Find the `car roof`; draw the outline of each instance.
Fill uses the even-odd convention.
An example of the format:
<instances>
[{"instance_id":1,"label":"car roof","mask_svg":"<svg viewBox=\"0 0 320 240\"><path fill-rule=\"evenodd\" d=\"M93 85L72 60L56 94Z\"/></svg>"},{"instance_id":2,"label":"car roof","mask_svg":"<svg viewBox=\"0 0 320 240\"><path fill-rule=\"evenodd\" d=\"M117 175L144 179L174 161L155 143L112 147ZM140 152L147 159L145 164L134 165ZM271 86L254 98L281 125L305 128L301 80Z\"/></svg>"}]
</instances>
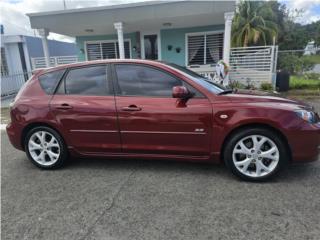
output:
<instances>
[{"instance_id":1,"label":"car roof","mask_svg":"<svg viewBox=\"0 0 320 240\"><path fill-rule=\"evenodd\" d=\"M99 64L118 63L135 63L146 64L156 66L165 66L167 65L163 62L150 60L134 59L103 59L105 60L100 60L86 61L68 64L61 65L53 67L47 68L43 68L41 73L64 69L68 68L77 67L94 65Z\"/></svg>"}]
</instances>

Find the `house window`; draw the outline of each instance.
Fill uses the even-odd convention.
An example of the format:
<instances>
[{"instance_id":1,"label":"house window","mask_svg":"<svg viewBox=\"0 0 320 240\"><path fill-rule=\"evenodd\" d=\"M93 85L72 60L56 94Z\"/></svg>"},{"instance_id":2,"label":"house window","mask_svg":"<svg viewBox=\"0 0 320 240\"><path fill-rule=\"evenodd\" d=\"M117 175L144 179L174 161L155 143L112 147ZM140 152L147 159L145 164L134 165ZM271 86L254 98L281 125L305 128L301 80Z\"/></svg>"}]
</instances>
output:
<instances>
[{"instance_id":1,"label":"house window","mask_svg":"<svg viewBox=\"0 0 320 240\"><path fill-rule=\"evenodd\" d=\"M8 71L8 67L5 54L5 50L4 47L1 47L1 76L7 75L9 73Z\"/></svg>"},{"instance_id":2,"label":"house window","mask_svg":"<svg viewBox=\"0 0 320 240\"><path fill-rule=\"evenodd\" d=\"M119 58L119 49L118 42L116 41L103 41L99 42L87 42L86 44L87 58L89 61L92 60L106 59L115 58ZM125 54L125 58L131 58L130 43L129 39L124 41Z\"/></svg>"},{"instance_id":3,"label":"house window","mask_svg":"<svg viewBox=\"0 0 320 240\"><path fill-rule=\"evenodd\" d=\"M194 65L198 65L213 64L218 62L222 58L223 50L223 33L209 33L194 34L188 34L187 37L187 66Z\"/></svg>"}]
</instances>

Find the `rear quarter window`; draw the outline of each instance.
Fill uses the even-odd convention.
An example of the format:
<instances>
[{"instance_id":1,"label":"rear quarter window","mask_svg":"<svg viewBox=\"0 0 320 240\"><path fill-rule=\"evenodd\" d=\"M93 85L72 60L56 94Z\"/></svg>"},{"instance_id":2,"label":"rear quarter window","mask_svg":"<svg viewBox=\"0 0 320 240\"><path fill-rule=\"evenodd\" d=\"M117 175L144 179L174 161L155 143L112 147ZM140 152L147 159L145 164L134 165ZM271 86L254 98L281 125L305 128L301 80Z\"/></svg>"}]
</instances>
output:
<instances>
[{"instance_id":1,"label":"rear quarter window","mask_svg":"<svg viewBox=\"0 0 320 240\"><path fill-rule=\"evenodd\" d=\"M55 89L57 86L64 73L65 70L56 70L58 71L54 71L47 73L43 74L38 77L40 84L42 88L47 94L51 95L54 93Z\"/></svg>"}]
</instances>

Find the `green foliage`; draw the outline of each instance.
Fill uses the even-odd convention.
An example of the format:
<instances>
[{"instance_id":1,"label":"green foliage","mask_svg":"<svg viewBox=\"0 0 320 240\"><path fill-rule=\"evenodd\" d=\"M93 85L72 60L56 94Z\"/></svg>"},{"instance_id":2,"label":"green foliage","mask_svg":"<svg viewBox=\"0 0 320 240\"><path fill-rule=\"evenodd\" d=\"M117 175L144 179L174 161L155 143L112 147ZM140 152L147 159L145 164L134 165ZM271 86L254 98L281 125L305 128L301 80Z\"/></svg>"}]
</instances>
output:
<instances>
[{"instance_id":1,"label":"green foliage","mask_svg":"<svg viewBox=\"0 0 320 240\"><path fill-rule=\"evenodd\" d=\"M301 76L291 76L290 79L290 89L312 89L317 90L315 89L320 89L320 80L318 79L306 79L305 77Z\"/></svg>"},{"instance_id":2,"label":"green foliage","mask_svg":"<svg viewBox=\"0 0 320 240\"><path fill-rule=\"evenodd\" d=\"M286 53L284 54L280 54L278 58L278 69L285 70L292 74L301 74L306 71L310 70L314 67L314 63L309 59L304 57L301 57L295 54Z\"/></svg>"},{"instance_id":3,"label":"green foliage","mask_svg":"<svg viewBox=\"0 0 320 240\"><path fill-rule=\"evenodd\" d=\"M263 82L262 84L261 82L260 88L265 91L269 91L273 90L273 87L271 83L267 82Z\"/></svg>"},{"instance_id":4,"label":"green foliage","mask_svg":"<svg viewBox=\"0 0 320 240\"><path fill-rule=\"evenodd\" d=\"M245 89L246 87L246 85L241 83L238 81L231 81L229 85L232 89Z\"/></svg>"},{"instance_id":5,"label":"green foliage","mask_svg":"<svg viewBox=\"0 0 320 240\"><path fill-rule=\"evenodd\" d=\"M320 64L320 54L315 55L303 56L303 58L307 59L311 62L315 64Z\"/></svg>"},{"instance_id":6,"label":"green foliage","mask_svg":"<svg viewBox=\"0 0 320 240\"><path fill-rule=\"evenodd\" d=\"M295 9L291 10L287 9L285 4L282 4L277 1L240 1L237 8L235 17L233 21L232 32L232 46L237 47L272 44L274 35L276 38L276 42L279 46L279 50L293 50L304 49L306 45L309 41L314 40L316 45L320 45L320 20L309 24L303 25L294 21L298 18L303 17L304 12L300 9Z\"/></svg>"},{"instance_id":7,"label":"green foliage","mask_svg":"<svg viewBox=\"0 0 320 240\"><path fill-rule=\"evenodd\" d=\"M245 47L255 45L263 45L272 44L273 38L276 37L278 29L275 20L277 19L273 12L271 6L265 2L261 1L241 1L237 7L235 18L234 17L232 28L232 45L235 47Z\"/></svg>"}]
</instances>

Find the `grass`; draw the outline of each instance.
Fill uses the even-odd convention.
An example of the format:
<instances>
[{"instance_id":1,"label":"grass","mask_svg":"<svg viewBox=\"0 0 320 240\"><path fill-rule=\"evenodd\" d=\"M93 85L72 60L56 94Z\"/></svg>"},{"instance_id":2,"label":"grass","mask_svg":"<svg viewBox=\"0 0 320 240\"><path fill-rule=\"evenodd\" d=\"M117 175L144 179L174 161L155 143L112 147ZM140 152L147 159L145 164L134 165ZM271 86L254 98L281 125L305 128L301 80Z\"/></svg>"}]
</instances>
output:
<instances>
[{"instance_id":1,"label":"grass","mask_svg":"<svg viewBox=\"0 0 320 240\"><path fill-rule=\"evenodd\" d=\"M318 79L307 79L303 76L298 76L294 75L290 77L290 89L301 89L318 90L319 92L320 86L320 80Z\"/></svg>"},{"instance_id":2,"label":"grass","mask_svg":"<svg viewBox=\"0 0 320 240\"><path fill-rule=\"evenodd\" d=\"M1 112L0 121L1 124L6 124L10 122L10 112L9 108L1 108Z\"/></svg>"},{"instance_id":3,"label":"grass","mask_svg":"<svg viewBox=\"0 0 320 240\"><path fill-rule=\"evenodd\" d=\"M311 62L315 64L320 64L320 54L316 54L318 55L303 56L303 58L307 59Z\"/></svg>"}]
</instances>

